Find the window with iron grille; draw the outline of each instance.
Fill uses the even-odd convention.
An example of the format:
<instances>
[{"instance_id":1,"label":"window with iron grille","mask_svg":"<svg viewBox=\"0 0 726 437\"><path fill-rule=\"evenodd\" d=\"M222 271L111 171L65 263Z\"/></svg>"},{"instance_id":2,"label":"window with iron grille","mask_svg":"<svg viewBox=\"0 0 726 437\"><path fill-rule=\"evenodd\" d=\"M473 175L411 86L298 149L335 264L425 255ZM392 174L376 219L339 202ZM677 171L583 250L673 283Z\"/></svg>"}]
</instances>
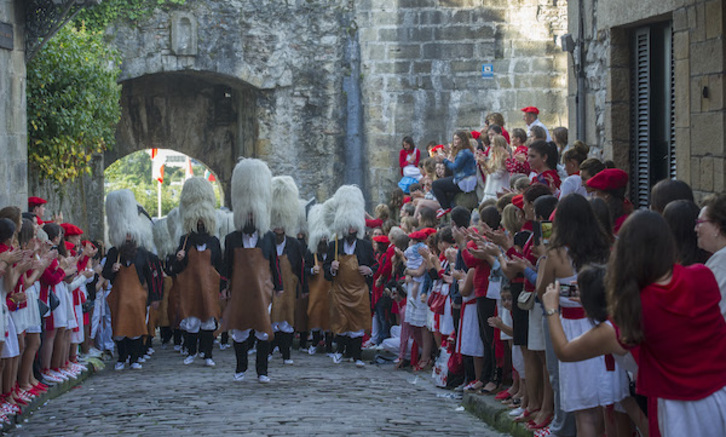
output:
<instances>
[{"instance_id":1,"label":"window with iron grille","mask_svg":"<svg viewBox=\"0 0 726 437\"><path fill-rule=\"evenodd\" d=\"M674 65L672 47L672 22L664 22L641 27L634 30L632 34L631 93L631 200L638 207L648 206L651 186L663 179L676 177L675 142L675 118Z\"/></svg>"}]
</instances>

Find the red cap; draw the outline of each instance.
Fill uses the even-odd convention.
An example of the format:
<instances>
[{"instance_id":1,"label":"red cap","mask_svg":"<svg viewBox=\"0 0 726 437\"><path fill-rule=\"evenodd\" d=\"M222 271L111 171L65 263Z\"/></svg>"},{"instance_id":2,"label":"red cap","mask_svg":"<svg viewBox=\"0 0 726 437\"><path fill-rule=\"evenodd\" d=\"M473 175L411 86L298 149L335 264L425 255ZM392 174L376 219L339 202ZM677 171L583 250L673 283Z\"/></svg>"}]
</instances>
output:
<instances>
[{"instance_id":1,"label":"red cap","mask_svg":"<svg viewBox=\"0 0 726 437\"><path fill-rule=\"evenodd\" d=\"M75 249L75 245L72 243L68 241L65 241L64 244L65 244L65 248L70 251L74 249Z\"/></svg>"},{"instance_id":2,"label":"red cap","mask_svg":"<svg viewBox=\"0 0 726 437\"><path fill-rule=\"evenodd\" d=\"M523 210L524 203L524 199L522 194L518 195L517 195L512 198L512 204L518 208L522 210Z\"/></svg>"},{"instance_id":3,"label":"red cap","mask_svg":"<svg viewBox=\"0 0 726 437\"><path fill-rule=\"evenodd\" d=\"M93 248L95 249L96 247L91 241L87 240L82 240L82 246L86 246L89 245Z\"/></svg>"},{"instance_id":4,"label":"red cap","mask_svg":"<svg viewBox=\"0 0 726 437\"><path fill-rule=\"evenodd\" d=\"M620 169L613 168L603 170L586 181L587 186L593 189L604 191L608 191L623 188L628 184L628 176L626 172Z\"/></svg>"},{"instance_id":5,"label":"red cap","mask_svg":"<svg viewBox=\"0 0 726 437\"><path fill-rule=\"evenodd\" d=\"M68 223L63 223L60 225L64 230L65 237L66 236L75 236L84 234L83 230L76 226L72 224Z\"/></svg>"},{"instance_id":6,"label":"red cap","mask_svg":"<svg viewBox=\"0 0 726 437\"><path fill-rule=\"evenodd\" d=\"M433 152L437 152L438 150L442 150L446 147L442 144L439 144L435 146L430 150Z\"/></svg>"},{"instance_id":7,"label":"red cap","mask_svg":"<svg viewBox=\"0 0 726 437\"><path fill-rule=\"evenodd\" d=\"M46 200L39 197L32 196L28 198L28 208L31 209L37 206L39 206L47 203L47 201Z\"/></svg>"},{"instance_id":8,"label":"red cap","mask_svg":"<svg viewBox=\"0 0 726 437\"><path fill-rule=\"evenodd\" d=\"M533 113L537 115L539 114L539 109L533 106L529 106L524 108L523 108L520 110L526 113Z\"/></svg>"},{"instance_id":9,"label":"red cap","mask_svg":"<svg viewBox=\"0 0 726 437\"><path fill-rule=\"evenodd\" d=\"M420 241L426 240L428 236L427 233L422 230L418 230L420 231L416 231L409 234L409 238L416 240L422 240Z\"/></svg>"},{"instance_id":10,"label":"red cap","mask_svg":"<svg viewBox=\"0 0 726 437\"><path fill-rule=\"evenodd\" d=\"M384 235L378 235L380 236L375 236L373 237L373 241L380 243L390 244L390 241L388 237Z\"/></svg>"},{"instance_id":11,"label":"red cap","mask_svg":"<svg viewBox=\"0 0 726 437\"><path fill-rule=\"evenodd\" d=\"M429 227L428 228L424 228L420 230L425 233L427 236L427 237L431 235L436 233L437 231L436 229Z\"/></svg>"},{"instance_id":12,"label":"red cap","mask_svg":"<svg viewBox=\"0 0 726 437\"><path fill-rule=\"evenodd\" d=\"M411 202L412 200L410 196L405 196L403 200L403 204L405 204Z\"/></svg>"},{"instance_id":13,"label":"red cap","mask_svg":"<svg viewBox=\"0 0 726 437\"><path fill-rule=\"evenodd\" d=\"M474 139L478 139L480 137L481 133L478 131L471 131L471 134Z\"/></svg>"}]
</instances>

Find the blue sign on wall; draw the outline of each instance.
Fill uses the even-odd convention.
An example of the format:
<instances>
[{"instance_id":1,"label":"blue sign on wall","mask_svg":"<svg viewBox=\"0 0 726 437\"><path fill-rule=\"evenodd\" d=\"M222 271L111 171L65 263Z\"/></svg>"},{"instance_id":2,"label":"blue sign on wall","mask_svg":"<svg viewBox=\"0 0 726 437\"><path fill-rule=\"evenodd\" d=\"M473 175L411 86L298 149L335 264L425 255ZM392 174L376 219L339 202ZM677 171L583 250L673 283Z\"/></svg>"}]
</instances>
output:
<instances>
[{"instance_id":1,"label":"blue sign on wall","mask_svg":"<svg viewBox=\"0 0 726 437\"><path fill-rule=\"evenodd\" d=\"M493 73L493 64L489 63L490 64L482 64L482 78L493 78L494 74Z\"/></svg>"}]
</instances>

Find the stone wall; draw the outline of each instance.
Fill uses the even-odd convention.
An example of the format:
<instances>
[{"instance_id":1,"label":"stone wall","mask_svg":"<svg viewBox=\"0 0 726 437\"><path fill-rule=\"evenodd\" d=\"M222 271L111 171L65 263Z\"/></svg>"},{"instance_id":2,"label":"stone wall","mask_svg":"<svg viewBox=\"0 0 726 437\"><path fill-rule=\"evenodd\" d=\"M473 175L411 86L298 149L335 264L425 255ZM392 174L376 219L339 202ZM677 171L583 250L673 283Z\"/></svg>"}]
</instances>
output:
<instances>
[{"instance_id":1,"label":"stone wall","mask_svg":"<svg viewBox=\"0 0 726 437\"><path fill-rule=\"evenodd\" d=\"M0 48L0 156L0 206L15 205L25 210L27 206L28 189L27 184L27 139L26 116L26 98L25 90L26 82L25 51L22 0L0 0L0 22L12 24L14 46L12 50Z\"/></svg>"},{"instance_id":2,"label":"stone wall","mask_svg":"<svg viewBox=\"0 0 726 437\"><path fill-rule=\"evenodd\" d=\"M718 0L659 1L651 0L635 3L624 0L583 0L585 53L587 142L602 151L603 158L614 159L619 168L630 169L630 129L631 29L650 22L673 20L673 50L675 74L675 112L677 177L691 185L699 198L711 192L723 192L726 187L724 172L726 168L726 123L724 75L726 46L723 39L725 7L723 2ZM568 102L571 126L575 126L575 108L576 80L571 62L569 68ZM571 2L568 11L570 33L577 37L579 31L580 15L577 2Z\"/></svg>"},{"instance_id":3,"label":"stone wall","mask_svg":"<svg viewBox=\"0 0 726 437\"><path fill-rule=\"evenodd\" d=\"M363 101L365 108L365 124L371 198L376 201L385 200L399 178L397 157L403 136L411 135L422 150L429 141L448 142L456 129L480 130L487 112L499 112L504 115L507 129L524 126L520 109L526 106L537 106L541 111L540 119L549 127L567 126L566 89L566 54L559 48L559 38L567 29L566 2L538 0L501 0L493 1L471 0L367 0L356 2L356 19L362 51ZM493 78L482 78L482 64L493 64Z\"/></svg>"}]
</instances>

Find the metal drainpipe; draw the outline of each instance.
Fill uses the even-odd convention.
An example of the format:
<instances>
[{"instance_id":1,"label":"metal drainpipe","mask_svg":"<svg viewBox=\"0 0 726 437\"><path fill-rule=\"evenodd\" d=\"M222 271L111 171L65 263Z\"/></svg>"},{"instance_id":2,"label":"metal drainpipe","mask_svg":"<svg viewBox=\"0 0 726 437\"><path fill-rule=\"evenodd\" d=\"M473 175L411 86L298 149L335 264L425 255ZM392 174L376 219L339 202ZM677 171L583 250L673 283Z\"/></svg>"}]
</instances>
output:
<instances>
[{"instance_id":1,"label":"metal drainpipe","mask_svg":"<svg viewBox=\"0 0 726 437\"><path fill-rule=\"evenodd\" d=\"M584 0L578 0L579 23L578 36L577 40L579 47L576 64L577 87L576 96L576 118L577 138L587 143L586 130L586 81L584 63L584 51L585 47L584 38Z\"/></svg>"}]
</instances>

